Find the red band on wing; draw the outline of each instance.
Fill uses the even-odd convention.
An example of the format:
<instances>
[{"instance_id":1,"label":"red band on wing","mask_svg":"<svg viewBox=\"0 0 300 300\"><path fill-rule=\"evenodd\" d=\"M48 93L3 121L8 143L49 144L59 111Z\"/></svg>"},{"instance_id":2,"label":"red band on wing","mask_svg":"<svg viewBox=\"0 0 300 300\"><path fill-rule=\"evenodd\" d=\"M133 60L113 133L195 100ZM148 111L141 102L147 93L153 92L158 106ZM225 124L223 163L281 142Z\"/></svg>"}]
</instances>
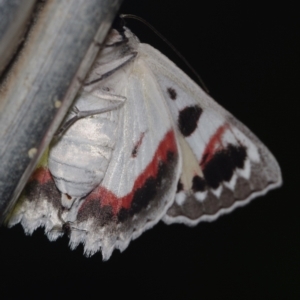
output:
<instances>
[{"instance_id":1,"label":"red band on wing","mask_svg":"<svg viewBox=\"0 0 300 300\"><path fill-rule=\"evenodd\" d=\"M225 125L220 126L215 133L211 138L206 147L201 160L200 165L202 169L204 168L207 163L211 160L217 150L219 150L222 144L222 138L225 132L229 127L229 125L227 124L223 124Z\"/></svg>"},{"instance_id":2,"label":"red band on wing","mask_svg":"<svg viewBox=\"0 0 300 300\"><path fill-rule=\"evenodd\" d=\"M51 174L48 168L43 167L39 167L41 168L36 169L32 175L31 176L29 180L29 181L36 180L41 184L44 184L48 182L49 181L53 181L52 175Z\"/></svg>"},{"instance_id":3,"label":"red band on wing","mask_svg":"<svg viewBox=\"0 0 300 300\"><path fill-rule=\"evenodd\" d=\"M122 207L126 209L130 208L134 194L137 190L143 186L149 177L156 177L158 173L159 166L161 161L167 161L168 157L168 152L177 153L177 148L174 131L173 130L168 132L160 143L154 155L152 160L143 172L139 175L135 181L131 192L124 196L119 198L113 193L105 188L101 186L97 188L89 195L81 208L82 209L87 202L91 200L99 199L101 202L101 206L111 206L114 214L117 214Z\"/></svg>"}]
</instances>

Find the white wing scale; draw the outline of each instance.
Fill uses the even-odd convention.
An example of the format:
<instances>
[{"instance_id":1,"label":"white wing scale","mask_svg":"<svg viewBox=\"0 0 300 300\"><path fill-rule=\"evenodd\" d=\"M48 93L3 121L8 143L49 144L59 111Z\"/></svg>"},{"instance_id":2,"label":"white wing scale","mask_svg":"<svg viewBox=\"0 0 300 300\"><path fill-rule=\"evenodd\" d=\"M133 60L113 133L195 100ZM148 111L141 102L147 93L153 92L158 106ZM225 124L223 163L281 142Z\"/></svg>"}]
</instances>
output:
<instances>
[{"instance_id":1,"label":"white wing scale","mask_svg":"<svg viewBox=\"0 0 300 300\"><path fill-rule=\"evenodd\" d=\"M71 249L83 242L86 256L101 250L104 259L108 259L115 248L124 250L132 240L162 219L167 223L180 222L193 226L202 220L212 220L281 184L280 169L275 159L263 144L244 126L207 95L189 78L162 54L148 45L141 44L129 30L122 32L111 30L106 46L97 60L75 105L79 111L96 110L114 106L118 101L123 103L119 108L105 113L92 115L77 121L64 133L61 139L52 143L49 153L45 154L23 193L9 220L9 227L20 222L29 235L39 226L43 226L50 240L54 240L68 230ZM75 115L72 110L67 117L66 122Z\"/></svg>"}]
</instances>

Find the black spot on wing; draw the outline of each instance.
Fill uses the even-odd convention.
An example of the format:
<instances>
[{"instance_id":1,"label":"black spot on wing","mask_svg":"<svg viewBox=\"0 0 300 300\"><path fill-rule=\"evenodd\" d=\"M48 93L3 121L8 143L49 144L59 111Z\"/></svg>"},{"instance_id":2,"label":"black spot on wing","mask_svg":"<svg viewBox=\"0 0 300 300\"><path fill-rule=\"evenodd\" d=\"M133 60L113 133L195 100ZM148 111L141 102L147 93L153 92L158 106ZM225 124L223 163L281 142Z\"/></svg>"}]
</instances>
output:
<instances>
[{"instance_id":1,"label":"black spot on wing","mask_svg":"<svg viewBox=\"0 0 300 300\"><path fill-rule=\"evenodd\" d=\"M133 149L131 155L131 157L135 158L136 156L137 158L138 151L141 146L141 145L143 141L144 135L145 137L145 132L144 132L142 133L141 134L139 140L138 140Z\"/></svg>"},{"instance_id":2,"label":"black spot on wing","mask_svg":"<svg viewBox=\"0 0 300 300\"><path fill-rule=\"evenodd\" d=\"M211 188L215 189L219 186L221 182L226 181L230 181L231 178L236 168L243 168L245 161L247 157L246 148L243 146L236 146L229 144L227 148L219 151L214 154L210 161L208 161L203 170L204 177L207 183Z\"/></svg>"},{"instance_id":3,"label":"black spot on wing","mask_svg":"<svg viewBox=\"0 0 300 300\"><path fill-rule=\"evenodd\" d=\"M132 151L131 156L135 158L136 157L138 152L138 148L135 146Z\"/></svg>"},{"instance_id":4,"label":"black spot on wing","mask_svg":"<svg viewBox=\"0 0 300 300\"><path fill-rule=\"evenodd\" d=\"M172 88L168 88L167 91L169 95L169 96L172 100L176 100L177 96L177 94L176 90Z\"/></svg>"},{"instance_id":5,"label":"black spot on wing","mask_svg":"<svg viewBox=\"0 0 300 300\"><path fill-rule=\"evenodd\" d=\"M193 106L190 106L185 108L179 112L178 121L179 130L180 130L183 135L184 136L188 136L192 134L195 130L197 128L198 122L199 119L202 113L202 108L197 105Z\"/></svg>"},{"instance_id":6,"label":"black spot on wing","mask_svg":"<svg viewBox=\"0 0 300 300\"><path fill-rule=\"evenodd\" d=\"M197 175L193 177L192 186L192 190L195 192L200 192L205 191L206 187L206 184L204 178L201 178L201 177Z\"/></svg>"},{"instance_id":7,"label":"black spot on wing","mask_svg":"<svg viewBox=\"0 0 300 300\"><path fill-rule=\"evenodd\" d=\"M182 184L181 180L179 180L177 186L177 192L176 190L177 193L183 190L184 188L183 184Z\"/></svg>"}]
</instances>

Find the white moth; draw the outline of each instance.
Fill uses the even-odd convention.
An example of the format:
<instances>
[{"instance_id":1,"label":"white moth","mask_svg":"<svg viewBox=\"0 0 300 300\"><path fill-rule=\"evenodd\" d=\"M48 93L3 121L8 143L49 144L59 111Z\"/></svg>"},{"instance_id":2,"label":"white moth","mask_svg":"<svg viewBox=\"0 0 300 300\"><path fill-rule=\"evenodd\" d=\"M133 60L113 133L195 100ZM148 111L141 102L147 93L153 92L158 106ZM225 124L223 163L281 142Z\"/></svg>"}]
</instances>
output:
<instances>
[{"instance_id":1,"label":"white moth","mask_svg":"<svg viewBox=\"0 0 300 300\"><path fill-rule=\"evenodd\" d=\"M9 220L9 227L21 222L26 233L31 234L38 226L43 226L50 240L54 240L68 231L71 249L83 242L85 253L88 257L101 249L104 261L108 259L115 248L123 251L131 241L161 220L168 224L179 222L189 225L195 225L202 221L210 221L281 185L281 174L279 166L271 153L249 130L219 105L167 58L149 45L141 43L129 29L124 27L120 30L111 29L106 43L62 127L62 136L54 140L27 185Z\"/></svg>"}]
</instances>

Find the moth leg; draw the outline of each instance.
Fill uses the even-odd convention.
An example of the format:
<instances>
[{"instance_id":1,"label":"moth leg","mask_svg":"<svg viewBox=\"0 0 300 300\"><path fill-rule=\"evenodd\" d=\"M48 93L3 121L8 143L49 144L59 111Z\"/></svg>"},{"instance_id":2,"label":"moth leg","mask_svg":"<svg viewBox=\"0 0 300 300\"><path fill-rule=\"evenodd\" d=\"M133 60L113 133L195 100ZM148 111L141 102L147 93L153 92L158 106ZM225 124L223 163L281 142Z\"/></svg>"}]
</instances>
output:
<instances>
[{"instance_id":1,"label":"moth leg","mask_svg":"<svg viewBox=\"0 0 300 300\"><path fill-rule=\"evenodd\" d=\"M59 221L63 224L61 225L57 225L53 226L53 228L49 231L52 232L57 232L62 233L66 231L64 228L64 227L66 223L64 219L62 218L62 214L64 210L61 206L58 210L57 214Z\"/></svg>"},{"instance_id":2,"label":"moth leg","mask_svg":"<svg viewBox=\"0 0 300 300\"><path fill-rule=\"evenodd\" d=\"M94 41L94 44L101 49L106 48L115 48L122 45L127 43L128 42L128 38L126 37L122 40L118 41L111 44L100 43L96 41Z\"/></svg>"},{"instance_id":3,"label":"moth leg","mask_svg":"<svg viewBox=\"0 0 300 300\"><path fill-rule=\"evenodd\" d=\"M65 220L62 224L62 226L58 225L54 226L51 230L51 232L58 232L59 234L64 233L62 234L66 234L70 237L72 230L75 231L87 233L87 230L83 229L80 229L72 225L75 223L70 221L65 222Z\"/></svg>"},{"instance_id":4,"label":"moth leg","mask_svg":"<svg viewBox=\"0 0 300 300\"><path fill-rule=\"evenodd\" d=\"M124 34L120 36L122 37L122 39L113 43L109 44L103 43L95 42L96 46L99 46L100 48L104 48L117 47L124 44L128 43L128 39Z\"/></svg>"},{"instance_id":5,"label":"moth leg","mask_svg":"<svg viewBox=\"0 0 300 300\"><path fill-rule=\"evenodd\" d=\"M137 52L132 52L131 54L126 57L125 56L125 61L122 57L122 59L120 59L120 63L114 68L101 75L101 76L96 79L92 80L89 82L84 83L84 87L85 86L91 85L100 81L110 76L120 69L122 68L130 62L137 56Z\"/></svg>"},{"instance_id":6,"label":"moth leg","mask_svg":"<svg viewBox=\"0 0 300 300\"><path fill-rule=\"evenodd\" d=\"M110 44L106 44L105 46L106 48L113 47L117 47L123 44L126 44L128 42L128 38L126 37L125 37L120 41L118 41L114 43Z\"/></svg>"},{"instance_id":7,"label":"moth leg","mask_svg":"<svg viewBox=\"0 0 300 300\"><path fill-rule=\"evenodd\" d=\"M87 233L87 230L83 229L80 229L74 226L73 227L74 222L68 221L64 223L63 224L61 230L65 233L70 237L72 230L75 231Z\"/></svg>"},{"instance_id":8,"label":"moth leg","mask_svg":"<svg viewBox=\"0 0 300 300\"><path fill-rule=\"evenodd\" d=\"M59 128L55 135L55 137L57 137L61 135L71 127L74 123L80 119L95 115L104 113L112 111L118 109L123 106L127 98L119 95L110 94L100 90L98 91L97 92L97 96L101 99L113 101L116 101L117 103L111 105L105 108L97 109L93 110L81 111L75 106L71 109L75 114L75 116L70 119Z\"/></svg>"},{"instance_id":9,"label":"moth leg","mask_svg":"<svg viewBox=\"0 0 300 300\"><path fill-rule=\"evenodd\" d=\"M76 227L75 222L71 221L65 221L62 216L62 215L65 210L62 206L61 208L59 208L57 215L62 225L55 225L51 230L51 232L57 232L67 234L69 237L71 234L72 230L86 233L88 231L84 229L80 229Z\"/></svg>"}]
</instances>

